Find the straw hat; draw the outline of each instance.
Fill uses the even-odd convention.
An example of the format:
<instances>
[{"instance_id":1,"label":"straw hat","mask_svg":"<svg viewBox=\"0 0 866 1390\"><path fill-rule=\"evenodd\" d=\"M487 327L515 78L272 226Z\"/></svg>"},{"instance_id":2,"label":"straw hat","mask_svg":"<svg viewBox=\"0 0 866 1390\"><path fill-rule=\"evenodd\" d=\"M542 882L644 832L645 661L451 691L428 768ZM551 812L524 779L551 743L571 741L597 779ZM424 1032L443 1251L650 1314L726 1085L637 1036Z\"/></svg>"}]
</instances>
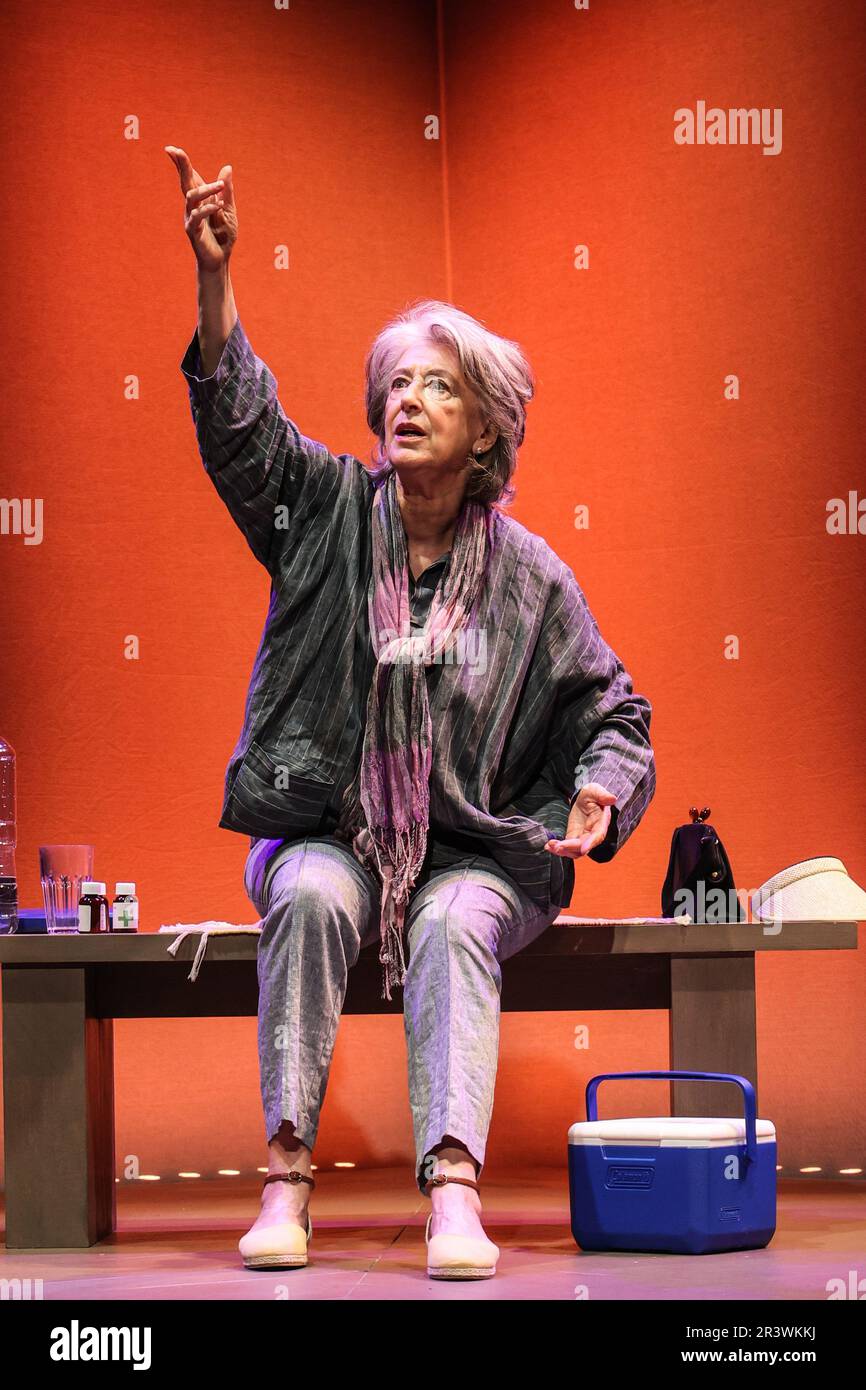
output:
<instances>
[{"instance_id":1,"label":"straw hat","mask_svg":"<svg viewBox=\"0 0 866 1390\"><path fill-rule=\"evenodd\" d=\"M760 920L797 921L866 921L866 893L848 874L841 860L834 857L816 857L789 866L766 881L754 894L751 901L753 915Z\"/></svg>"}]
</instances>

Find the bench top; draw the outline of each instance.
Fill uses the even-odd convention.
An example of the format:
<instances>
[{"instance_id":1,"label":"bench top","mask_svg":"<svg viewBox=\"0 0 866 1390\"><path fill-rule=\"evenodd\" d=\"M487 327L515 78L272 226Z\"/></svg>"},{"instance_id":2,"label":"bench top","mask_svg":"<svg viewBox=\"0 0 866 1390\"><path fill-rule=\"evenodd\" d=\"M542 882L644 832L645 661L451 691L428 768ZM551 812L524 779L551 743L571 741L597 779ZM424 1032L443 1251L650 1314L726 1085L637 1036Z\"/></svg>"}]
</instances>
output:
<instances>
[{"instance_id":1,"label":"bench top","mask_svg":"<svg viewBox=\"0 0 866 1390\"><path fill-rule=\"evenodd\" d=\"M519 956L690 955L740 954L758 951L858 949L858 923L841 921L795 921L784 923L675 924L617 919L594 925L562 913L554 924L521 951ZM179 933L141 932L128 934L59 935L33 931L0 936L0 965L71 965L108 962L113 964L142 962L171 964L192 959L200 940L198 932L190 932L174 956L167 950ZM208 961L253 960L257 957L258 933L211 934L207 947ZM20 915L31 924L45 919L41 913L28 909ZM379 954L377 941L363 947L361 958Z\"/></svg>"}]
</instances>

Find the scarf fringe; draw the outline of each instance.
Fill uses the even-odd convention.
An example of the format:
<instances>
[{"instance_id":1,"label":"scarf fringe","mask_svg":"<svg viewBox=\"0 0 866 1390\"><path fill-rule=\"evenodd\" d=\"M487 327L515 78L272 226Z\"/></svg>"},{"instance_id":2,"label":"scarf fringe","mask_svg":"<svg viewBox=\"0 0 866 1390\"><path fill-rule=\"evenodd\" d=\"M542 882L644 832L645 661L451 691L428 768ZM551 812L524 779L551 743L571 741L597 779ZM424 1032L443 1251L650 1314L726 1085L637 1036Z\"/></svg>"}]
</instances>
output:
<instances>
[{"instance_id":1,"label":"scarf fringe","mask_svg":"<svg viewBox=\"0 0 866 1390\"><path fill-rule=\"evenodd\" d=\"M406 907L410 893L425 858L427 833L425 825L417 822L407 829L397 831L378 828L373 832L373 841L382 882L382 901L380 919L380 945L379 960L383 967L383 990L380 998L391 1000L391 987L405 984L406 967L403 933Z\"/></svg>"}]
</instances>

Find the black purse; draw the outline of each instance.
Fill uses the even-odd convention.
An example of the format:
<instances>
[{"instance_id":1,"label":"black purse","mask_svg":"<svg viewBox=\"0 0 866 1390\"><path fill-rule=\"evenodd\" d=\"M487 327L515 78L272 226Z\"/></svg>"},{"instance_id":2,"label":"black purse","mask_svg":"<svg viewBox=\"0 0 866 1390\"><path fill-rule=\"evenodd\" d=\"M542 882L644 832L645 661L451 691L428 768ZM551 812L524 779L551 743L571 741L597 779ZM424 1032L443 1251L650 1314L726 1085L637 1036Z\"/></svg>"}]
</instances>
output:
<instances>
[{"instance_id":1,"label":"black purse","mask_svg":"<svg viewBox=\"0 0 866 1390\"><path fill-rule=\"evenodd\" d=\"M673 833L667 872L661 894L662 916L670 917L687 912L697 925L746 920L746 915L736 895L732 869L725 849L714 828L707 821L711 809L690 807L691 823L677 827Z\"/></svg>"}]
</instances>

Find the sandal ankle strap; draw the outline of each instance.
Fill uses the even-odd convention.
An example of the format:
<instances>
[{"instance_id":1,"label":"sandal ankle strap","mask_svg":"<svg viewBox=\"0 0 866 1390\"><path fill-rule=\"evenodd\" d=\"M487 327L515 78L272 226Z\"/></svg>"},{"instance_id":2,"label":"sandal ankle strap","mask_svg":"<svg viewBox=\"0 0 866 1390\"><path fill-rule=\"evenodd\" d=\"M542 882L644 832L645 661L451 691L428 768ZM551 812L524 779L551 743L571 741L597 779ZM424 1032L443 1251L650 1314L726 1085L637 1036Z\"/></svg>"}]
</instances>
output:
<instances>
[{"instance_id":1,"label":"sandal ankle strap","mask_svg":"<svg viewBox=\"0 0 866 1390\"><path fill-rule=\"evenodd\" d=\"M270 1183L277 1181L288 1181L296 1184L303 1181L309 1184L313 1189L317 1183L310 1177L301 1173L297 1170L291 1170L284 1173L279 1173L269 1174L264 1180L263 1187Z\"/></svg>"},{"instance_id":2,"label":"sandal ankle strap","mask_svg":"<svg viewBox=\"0 0 866 1390\"><path fill-rule=\"evenodd\" d=\"M437 1174L425 1184L424 1191L425 1195L430 1195L429 1188L441 1186L447 1183L457 1183L468 1186L480 1194L480 1185L475 1181L459 1177L442 1174Z\"/></svg>"}]
</instances>

